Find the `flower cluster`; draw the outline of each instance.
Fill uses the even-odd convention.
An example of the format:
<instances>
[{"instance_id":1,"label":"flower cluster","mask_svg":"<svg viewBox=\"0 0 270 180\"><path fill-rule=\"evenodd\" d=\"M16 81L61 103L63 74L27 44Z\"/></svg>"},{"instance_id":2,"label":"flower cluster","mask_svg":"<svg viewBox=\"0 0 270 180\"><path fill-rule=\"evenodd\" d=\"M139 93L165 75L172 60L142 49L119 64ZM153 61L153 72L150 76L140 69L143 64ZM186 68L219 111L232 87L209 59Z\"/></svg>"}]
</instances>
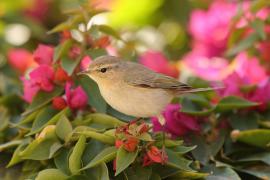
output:
<instances>
[{"instance_id":1,"label":"flower cluster","mask_svg":"<svg viewBox=\"0 0 270 180\"><path fill-rule=\"evenodd\" d=\"M71 75L68 75L66 71L62 67L60 64L54 64L53 62L54 48L48 45L40 44L34 52L33 54L25 50L21 49L14 49L10 50L9 55L9 60L11 65L16 69L23 75L21 79L23 83L23 98L26 102L31 103L36 95L39 91L50 92L54 90L56 86L61 86L65 87L65 96L61 97L55 97L53 100L53 108L60 110L67 106L73 109L80 109L84 108L87 104L87 96L83 89L80 86L74 89L71 88L72 84L73 84ZM85 67L89 65L90 61L90 57L84 57L81 64L81 67ZM29 73L26 72L30 69Z\"/></svg>"},{"instance_id":2,"label":"flower cluster","mask_svg":"<svg viewBox=\"0 0 270 180\"><path fill-rule=\"evenodd\" d=\"M116 136L115 147L118 148L122 147L127 151L129 152L140 151L141 153L142 160L143 166L147 166L156 163L164 164L167 160L167 156L165 151L163 148L162 150L155 146L154 141L149 133L150 127L144 122L135 121L131 121L129 124L122 126L118 127L115 134Z\"/></svg>"},{"instance_id":3,"label":"flower cluster","mask_svg":"<svg viewBox=\"0 0 270 180\"><path fill-rule=\"evenodd\" d=\"M169 104L166 108L163 113L164 119L165 117L165 125L162 126L159 122L157 117L155 117L151 118L153 125L153 131L157 132L160 131L164 131L168 133L173 137L177 137L185 135L190 132L195 132L200 130L200 127L197 120L193 117L188 115L181 112L180 113L181 106L178 104Z\"/></svg>"}]
</instances>

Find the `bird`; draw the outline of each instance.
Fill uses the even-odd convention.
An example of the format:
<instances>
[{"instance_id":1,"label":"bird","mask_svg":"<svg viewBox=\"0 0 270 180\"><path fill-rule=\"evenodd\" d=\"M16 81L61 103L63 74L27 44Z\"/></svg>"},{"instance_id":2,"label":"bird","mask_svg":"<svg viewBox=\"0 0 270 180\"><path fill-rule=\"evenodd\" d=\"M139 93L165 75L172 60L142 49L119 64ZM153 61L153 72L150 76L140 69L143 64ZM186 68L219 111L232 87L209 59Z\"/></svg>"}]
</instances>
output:
<instances>
[{"instance_id":1,"label":"bird","mask_svg":"<svg viewBox=\"0 0 270 180\"><path fill-rule=\"evenodd\" d=\"M139 118L147 118L156 116L162 126L166 123L162 113L167 105L171 102L174 97L177 97L187 93L199 92L213 90L213 88L199 88L195 89L188 85L179 81L172 77L155 72L144 66L138 63L124 60L118 57L105 55L107 56L100 56L93 61L86 70L79 72L78 75L86 75L95 81L99 88L101 95L110 106L118 111L127 115Z\"/></svg>"}]
</instances>

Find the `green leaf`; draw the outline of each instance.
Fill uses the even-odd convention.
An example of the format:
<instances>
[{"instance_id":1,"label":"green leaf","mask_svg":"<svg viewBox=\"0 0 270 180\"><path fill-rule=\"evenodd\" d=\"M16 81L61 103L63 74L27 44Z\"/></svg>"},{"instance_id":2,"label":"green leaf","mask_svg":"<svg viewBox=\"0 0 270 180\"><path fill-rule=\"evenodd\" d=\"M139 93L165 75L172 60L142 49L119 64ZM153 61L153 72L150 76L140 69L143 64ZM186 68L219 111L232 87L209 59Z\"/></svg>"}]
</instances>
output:
<instances>
[{"instance_id":1,"label":"green leaf","mask_svg":"<svg viewBox=\"0 0 270 180\"><path fill-rule=\"evenodd\" d=\"M97 85L93 80L88 77L82 77L78 80L80 80L80 84L87 94L88 96L88 104L95 108L98 112L105 113L107 108L107 106L106 102L100 93L99 89Z\"/></svg>"},{"instance_id":2,"label":"green leaf","mask_svg":"<svg viewBox=\"0 0 270 180\"><path fill-rule=\"evenodd\" d=\"M67 39L69 40L66 40L62 43L57 46L57 48L56 46L54 50L53 63L55 63L61 58L65 55L72 45L73 41L71 39Z\"/></svg>"},{"instance_id":3,"label":"green leaf","mask_svg":"<svg viewBox=\"0 0 270 180\"><path fill-rule=\"evenodd\" d=\"M258 35L255 33L252 34L243 39L237 44L228 50L226 53L227 56L232 56L236 54L253 46L255 42L259 40Z\"/></svg>"},{"instance_id":4,"label":"green leaf","mask_svg":"<svg viewBox=\"0 0 270 180\"><path fill-rule=\"evenodd\" d=\"M187 179L204 179L210 174L206 173L196 172L182 171L177 172L175 175L169 177L171 178L168 179L172 180Z\"/></svg>"},{"instance_id":5,"label":"green leaf","mask_svg":"<svg viewBox=\"0 0 270 180\"><path fill-rule=\"evenodd\" d=\"M55 126L53 126L51 125L44 128L44 129L35 140L30 143L20 154L20 155L23 159L40 160L44 160L52 158L55 153L59 149L63 146L61 144L59 141L56 136L55 131Z\"/></svg>"},{"instance_id":6,"label":"green leaf","mask_svg":"<svg viewBox=\"0 0 270 180\"><path fill-rule=\"evenodd\" d=\"M81 160L85 147L86 143L86 139L85 136L82 135L77 142L69 158L69 168L71 173L74 174L78 174L80 170L82 162Z\"/></svg>"},{"instance_id":7,"label":"green leaf","mask_svg":"<svg viewBox=\"0 0 270 180\"><path fill-rule=\"evenodd\" d=\"M199 103L203 105L205 108L205 106L209 106L209 103L204 101L208 101L207 100L199 96L190 96L192 97L186 96L188 97L183 97L181 100L181 106L182 104L181 112L195 116L206 116L212 113L215 108L214 107L207 109L203 109Z\"/></svg>"},{"instance_id":8,"label":"green leaf","mask_svg":"<svg viewBox=\"0 0 270 180\"><path fill-rule=\"evenodd\" d=\"M143 167L141 166L143 165L135 163L137 164L133 165L125 170L124 173L127 178L128 176L128 180L149 180L152 174L152 169L149 167ZM153 176L152 180L154 178Z\"/></svg>"},{"instance_id":9,"label":"green leaf","mask_svg":"<svg viewBox=\"0 0 270 180\"><path fill-rule=\"evenodd\" d=\"M8 168L22 161L23 161L23 160L20 155L20 154L25 148L29 142L29 139L24 140L26 141L20 142L20 144L13 153L12 157L7 166L7 168Z\"/></svg>"},{"instance_id":10,"label":"green leaf","mask_svg":"<svg viewBox=\"0 0 270 180\"><path fill-rule=\"evenodd\" d=\"M254 130L250 130L240 131L236 130L231 133L231 136L233 140L245 143L250 145L259 147L264 148L269 148L270 144L270 130L268 129L252 129Z\"/></svg>"},{"instance_id":11,"label":"green leaf","mask_svg":"<svg viewBox=\"0 0 270 180\"><path fill-rule=\"evenodd\" d=\"M152 173L150 179L148 180L161 180L161 178L158 174L154 173Z\"/></svg>"},{"instance_id":12,"label":"green leaf","mask_svg":"<svg viewBox=\"0 0 270 180\"><path fill-rule=\"evenodd\" d=\"M207 177L206 176L206 180L220 180L218 179L223 180L241 180L241 179L236 172L232 169L228 167L221 167L209 166L205 166L203 169L204 173L205 172L212 174Z\"/></svg>"},{"instance_id":13,"label":"green leaf","mask_svg":"<svg viewBox=\"0 0 270 180\"><path fill-rule=\"evenodd\" d=\"M258 153L247 156L245 158L239 159L238 158L237 162L247 162L258 161L266 163L268 165L270 165L270 152L261 152L263 153Z\"/></svg>"},{"instance_id":14,"label":"green leaf","mask_svg":"<svg viewBox=\"0 0 270 180\"><path fill-rule=\"evenodd\" d=\"M32 102L25 112L21 115L24 116L25 116L46 105L47 104L55 97L61 94L64 88L56 86L53 91L48 93L49 92L39 91L37 94L34 98Z\"/></svg>"},{"instance_id":15,"label":"green leaf","mask_svg":"<svg viewBox=\"0 0 270 180\"><path fill-rule=\"evenodd\" d=\"M65 30L69 30L76 27L77 26L79 22L83 22L84 18L83 14L82 13L78 13L78 14L71 16L68 20L64 22L59 24L49 31L48 30L47 34L50 34L63 31ZM68 4L67 2L66 4Z\"/></svg>"},{"instance_id":16,"label":"green leaf","mask_svg":"<svg viewBox=\"0 0 270 180\"><path fill-rule=\"evenodd\" d=\"M57 154L54 158L54 164L56 165L57 169L61 170L62 172L66 174L70 174L70 171L68 166L69 154L71 151L71 150L66 148L62 148L58 154L57 152Z\"/></svg>"},{"instance_id":17,"label":"green leaf","mask_svg":"<svg viewBox=\"0 0 270 180\"><path fill-rule=\"evenodd\" d=\"M64 115L62 115L56 125L56 133L58 137L66 142L68 142L68 141L72 134L72 126L70 122L66 116Z\"/></svg>"},{"instance_id":18,"label":"green leaf","mask_svg":"<svg viewBox=\"0 0 270 180\"><path fill-rule=\"evenodd\" d=\"M92 138L100 141L107 144L114 144L115 140L115 137L107 135L103 133L99 133L92 130L91 130L87 129L89 130L77 131L76 130L76 134L85 135L86 137L90 137Z\"/></svg>"},{"instance_id":19,"label":"green leaf","mask_svg":"<svg viewBox=\"0 0 270 180\"><path fill-rule=\"evenodd\" d=\"M188 147L184 146L178 146L174 148L174 151L179 154L184 154L195 149L197 146L195 145L193 146Z\"/></svg>"},{"instance_id":20,"label":"green leaf","mask_svg":"<svg viewBox=\"0 0 270 180\"><path fill-rule=\"evenodd\" d=\"M88 178L88 179L95 180L109 180L110 178L109 179L109 174L108 169L105 163L99 163L101 164L90 169L88 169L86 170L86 174Z\"/></svg>"},{"instance_id":21,"label":"green leaf","mask_svg":"<svg viewBox=\"0 0 270 180\"><path fill-rule=\"evenodd\" d=\"M216 107L215 111L222 111L238 109L251 107L253 106L257 106L258 104L259 103L252 102L239 97L233 96L228 96L224 98L218 103L218 105Z\"/></svg>"},{"instance_id":22,"label":"green leaf","mask_svg":"<svg viewBox=\"0 0 270 180\"><path fill-rule=\"evenodd\" d=\"M66 56L64 56L63 58L62 56L61 64L64 70L66 71L68 75L72 75L72 74L77 66L80 62L81 61L81 57L79 57L76 59L71 59Z\"/></svg>"},{"instance_id":23,"label":"green leaf","mask_svg":"<svg viewBox=\"0 0 270 180\"><path fill-rule=\"evenodd\" d=\"M192 154L196 160L200 161L203 165L207 164L210 158L211 154L211 150L208 144L207 145L205 141L202 137L198 136L193 136L191 140L192 144L197 146L197 148L192 151Z\"/></svg>"},{"instance_id":24,"label":"green leaf","mask_svg":"<svg viewBox=\"0 0 270 180\"><path fill-rule=\"evenodd\" d=\"M252 29L253 28L256 32L261 39L262 40L266 40L267 36L266 38L265 27L264 22L261 20L257 19L251 22Z\"/></svg>"},{"instance_id":25,"label":"green leaf","mask_svg":"<svg viewBox=\"0 0 270 180\"><path fill-rule=\"evenodd\" d=\"M108 146L102 143L101 142L94 139L91 139L90 142L87 143L82 157L83 164L84 166L86 165L92 160L103 150L107 147L108 147Z\"/></svg>"},{"instance_id":26,"label":"green leaf","mask_svg":"<svg viewBox=\"0 0 270 180\"><path fill-rule=\"evenodd\" d=\"M23 115L18 124L16 124L16 126L19 125L26 124L35 120L36 117L40 111L36 110L38 111L35 111L24 117Z\"/></svg>"},{"instance_id":27,"label":"green leaf","mask_svg":"<svg viewBox=\"0 0 270 180\"><path fill-rule=\"evenodd\" d=\"M69 177L60 171L61 170L55 169L46 169L41 171L40 171L37 176L36 179L37 180L65 180Z\"/></svg>"},{"instance_id":28,"label":"green leaf","mask_svg":"<svg viewBox=\"0 0 270 180\"><path fill-rule=\"evenodd\" d=\"M166 149L166 153L168 157L168 162L166 164L172 167L177 168L183 170L190 171L194 171L189 167L192 161L186 159L181 156L175 152L169 149Z\"/></svg>"},{"instance_id":29,"label":"green leaf","mask_svg":"<svg viewBox=\"0 0 270 180\"><path fill-rule=\"evenodd\" d=\"M20 145L23 141L24 140L11 140L13 141L6 142L0 145L0 152L7 149L12 148L12 147Z\"/></svg>"},{"instance_id":30,"label":"green leaf","mask_svg":"<svg viewBox=\"0 0 270 180\"><path fill-rule=\"evenodd\" d=\"M244 169L238 169L238 171L247 173L248 174L252 175L260 179L263 179L268 180L270 176L270 166L264 166L256 165L258 166L254 166L248 167Z\"/></svg>"},{"instance_id":31,"label":"green leaf","mask_svg":"<svg viewBox=\"0 0 270 180\"><path fill-rule=\"evenodd\" d=\"M106 125L107 128L113 128L127 124L126 123L121 121L116 118L113 117L106 114L98 113L92 113L88 115L87 114L86 119L91 119L91 123L94 123Z\"/></svg>"},{"instance_id":32,"label":"green leaf","mask_svg":"<svg viewBox=\"0 0 270 180\"><path fill-rule=\"evenodd\" d=\"M91 59L95 60L97 58L101 56L107 55L107 51L104 49L90 49L86 51L86 54L90 56L91 58Z\"/></svg>"},{"instance_id":33,"label":"green leaf","mask_svg":"<svg viewBox=\"0 0 270 180\"><path fill-rule=\"evenodd\" d=\"M35 133L40 131L44 128L51 118L55 116L57 114L58 110L56 110L50 106L43 108L37 115L36 118L33 123L30 133L27 135L30 135L35 134Z\"/></svg>"},{"instance_id":34,"label":"green leaf","mask_svg":"<svg viewBox=\"0 0 270 180\"><path fill-rule=\"evenodd\" d=\"M121 40L121 37L118 32L114 30L114 29L107 25L95 25L98 27L99 31L100 31L108 35L115 37L117 39Z\"/></svg>"},{"instance_id":35,"label":"green leaf","mask_svg":"<svg viewBox=\"0 0 270 180\"><path fill-rule=\"evenodd\" d=\"M94 167L104 162L105 163L109 162L115 158L116 157L117 149L113 146L106 148L102 151L89 163L83 168L80 170L83 170Z\"/></svg>"},{"instance_id":36,"label":"green leaf","mask_svg":"<svg viewBox=\"0 0 270 180\"><path fill-rule=\"evenodd\" d=\"M118 150L117 152L116 159L116 169L115 176L116 176L126 169L130 164L134 162L138 154L138 149L134 152L129 152L124 149L122 145Z\"/></svg>"},{"instance_id":37,"label":"green leaf","mask_svg":"<svg viewBox=\"0 0 270 180\"><path fill-rule=\"evenodd\" d=\"M9 120L8 109L4 108L5 107L0 106L0 132L4 130L8 125L9 124Z\"/></svg>"},{"instance_id":38,"label":"green leaf","mask_svg":"<svg viewBox=\"0 0 270 180\"><path fill-rule=\"evenodd\" d=\"M139 139L145 141L154 141L152 137L149 133L143 133L139 135L138 138Z\"/></svg>"},{"instance_id":39,"label":"green leaf","mask_svg":"<svg viewBox=\"0 0 270 180\"><path fill-rule=\"evenodd\" d=\"M267 0L255 0L257 1L253 1L251 5L250 9L252 13L256 13L257 12L263 8L268 6L269 4L270 6L270 2Z\"/></svg>"},{"instance_id":40,"label":"green leaf","mask_svg":"<svg viewBox=\"0 0 270 180\"><path fill-rule=\"evenodd\" d=\"M54 27L54 28L47 32L47 34L52 34L58 32L64 31L65 30L73 28L72 27L72 25L68 22L65 22L61 23Z\"/></svg>"},{"instance_id":41,"label":"green leaf","mask_svg":"<svg viewBox=\"0 0 270 180\"><path fill-rule=\"evenodd\" d=\"M229 117L229 122L233 129L243 130L254 129L258 128L258 123L259 117L254 113L248 113L244 115L234 114Z\"/></svg>"}]
</instances>

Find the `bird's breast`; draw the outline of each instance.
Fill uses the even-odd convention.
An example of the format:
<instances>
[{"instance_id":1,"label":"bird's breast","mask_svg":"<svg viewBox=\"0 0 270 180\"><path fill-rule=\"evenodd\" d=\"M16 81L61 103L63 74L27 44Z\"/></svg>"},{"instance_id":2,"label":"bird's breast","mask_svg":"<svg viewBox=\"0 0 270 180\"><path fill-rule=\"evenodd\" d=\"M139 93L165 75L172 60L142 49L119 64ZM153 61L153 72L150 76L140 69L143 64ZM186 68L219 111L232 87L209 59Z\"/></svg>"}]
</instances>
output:
<instances>
[{"instance_id":1,"label":"bird's breast","mask_svg":"<svg viewBox=\"0 0 270 180\"><path fill-rule=\"evenodd\" d=\"M117 110L125 114L137 117L149 117L159 115L168 103L172 100L173 96L172 94L162 89L146 88L137 87L126 84L125 85L119 84L115 84L113 85L105 86L99 85L100 90L102 95L108 104Z\"/></svg>"}]
</instances>

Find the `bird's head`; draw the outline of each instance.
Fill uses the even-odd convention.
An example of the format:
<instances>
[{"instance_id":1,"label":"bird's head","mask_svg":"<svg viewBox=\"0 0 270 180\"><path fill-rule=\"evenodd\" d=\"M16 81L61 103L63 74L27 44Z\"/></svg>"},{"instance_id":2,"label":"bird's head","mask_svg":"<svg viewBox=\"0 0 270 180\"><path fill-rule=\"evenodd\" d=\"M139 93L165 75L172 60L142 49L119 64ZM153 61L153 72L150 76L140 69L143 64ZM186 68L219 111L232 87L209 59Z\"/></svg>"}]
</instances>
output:
<instances>
[{"instance_id":1,"label":"bird's head","mask_svg":"<svg viewBox=\"0 0 270 180\"><path fill-rule=\"evenodd\" d=\"M83 71L78 73L78 75L87 75L99 84L104 82L106 83L107 82L118 81L122 76L124 70L123 68L124 64L121 62L123 62L120 58L112 56L102 56L100 57L99 57L92 62L87 70Z\"/></svg>"}]
</instances>

